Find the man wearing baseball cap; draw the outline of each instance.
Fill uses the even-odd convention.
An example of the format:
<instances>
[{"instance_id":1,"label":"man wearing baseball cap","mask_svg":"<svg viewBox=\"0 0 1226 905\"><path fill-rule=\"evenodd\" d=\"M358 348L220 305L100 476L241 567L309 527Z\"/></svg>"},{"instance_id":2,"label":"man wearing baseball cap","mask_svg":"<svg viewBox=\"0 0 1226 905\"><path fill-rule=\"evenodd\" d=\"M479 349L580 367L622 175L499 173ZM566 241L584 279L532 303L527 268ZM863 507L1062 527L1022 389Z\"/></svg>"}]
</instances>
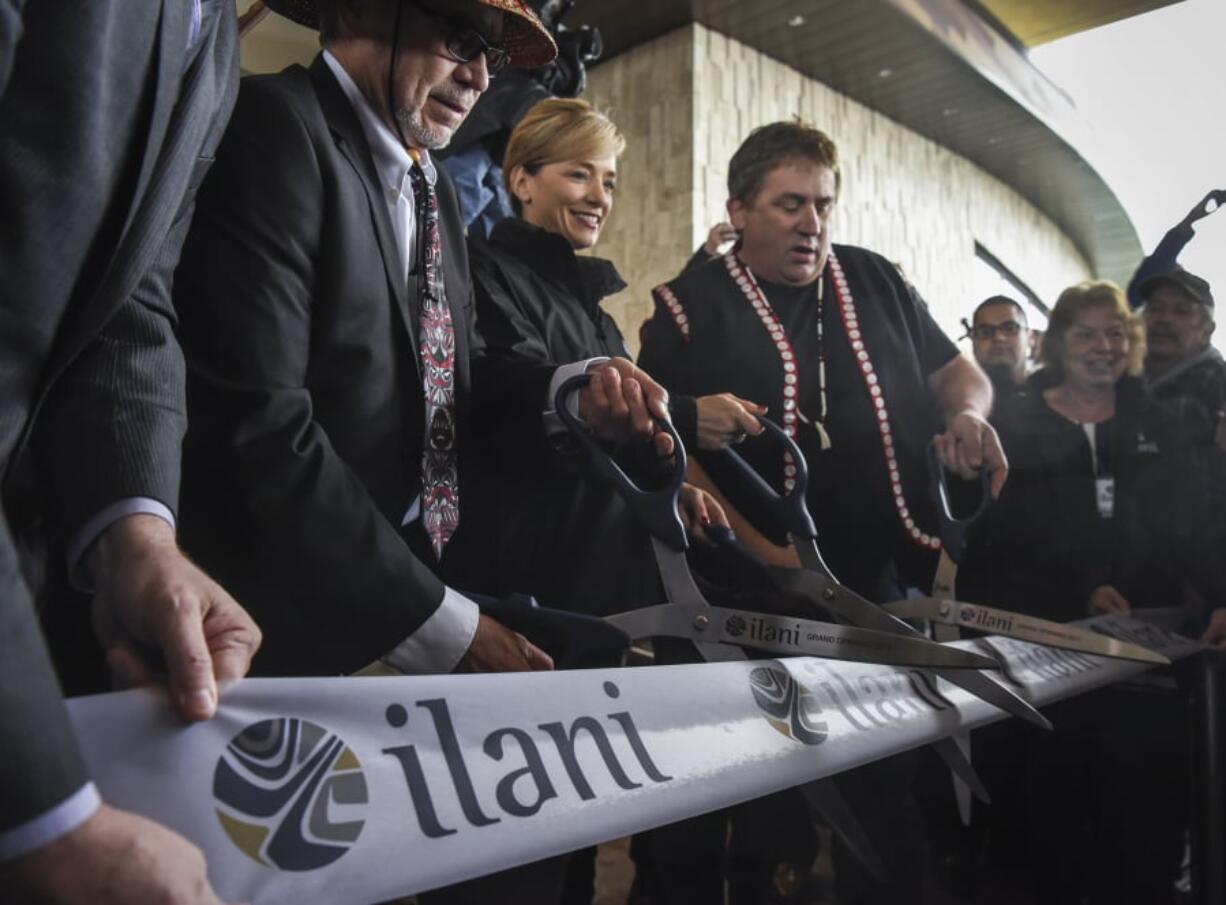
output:
<instances>
[{"instance_id":1,"label":"man wearing baseball cap","mask_svg":"<svg viewBox=\"0 0 1226 905\"><path fill-rule=\"evenodd\" d=\"M1217 447L1226 449L1226 361L1209 342L1215 329L1214 301L1209 284L1203 279L1177 266L1173 270L1147 278L1139 288L1144 301L1143 316L1146 329L1147 352L1145 362L1145 376L1150 389L1161 400L1182 405L1192 402L1202 410Z\"/></svg>"},{"instance_id":2,"label":"man wearing baseball cap","mask_svg":"<svg viewBox=\"0 0 1226 905\"><path fill-rule=\"evenodd\" d=\"M1191 442L1210 449L1207 492L1214 498L1222 497L1226 476L1226 359L1209 343L1214 329L1214 301L1208 282L1176 265L1171 271L1149 277L1138 287L1145 304L1141 312L1145 323L1147 348L1144 375L1148 386L1155 396L1180 411ZM1220 601L1209 601L1209 624L1201 639L1203 643L1220 646L1226 642L1226 608L1219 605ZM1218 506L1210 506L1216 515L1216 523L1207 527L1220 537L1226 534Z\"/></svg>"}]
</instances>

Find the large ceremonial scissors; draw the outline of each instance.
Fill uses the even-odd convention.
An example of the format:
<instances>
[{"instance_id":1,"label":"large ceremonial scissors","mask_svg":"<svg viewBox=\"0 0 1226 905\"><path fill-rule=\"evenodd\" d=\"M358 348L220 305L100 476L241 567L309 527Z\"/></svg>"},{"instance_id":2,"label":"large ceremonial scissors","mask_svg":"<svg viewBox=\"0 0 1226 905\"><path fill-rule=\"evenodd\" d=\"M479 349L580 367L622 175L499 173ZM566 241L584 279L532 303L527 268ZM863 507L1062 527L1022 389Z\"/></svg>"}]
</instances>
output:
<instances>
[{"instance_id":1,"label":"large ceremonial scissors","mask_svg":"<svg viewBox=\"0 0 1226 905\"><path fill-rule=\"evenodd\" d=\"M801 563L801 569L768 568L771 578L782 589L801 594L842 622L909 638L925 638L921 632L891 613L862 597L840 583L824 560L817 543L817 531L805 501L808 479L807 463L799 448L783 429L768 419L758 416L766 435L781 445L791 454L796 470L793 487L781 496L731 447L716 454L726 458L746 490L755 494L774 519L785 528ZM986 673L978 671L952 671L936 667L935 673L945 680L1013 715L1046 729L1051 729L1051 723L1022 697Z\"/></svg>"},{"instance_id":2,"label":"large ceremonial scissors","mask_svg":"<svg viewBox=\"0 0 1226 905\"><path fill-rule=\"evenodd\" d=\"M901 618L930 620L936 641L960 639L963 630L1006 636L1033 643L1085 653L1158 665L1169 665L1169 659L1143 646L1119 640L1084 628L996 608L956 600L955 594L957 571L965 556L967 532L982 516L990 504L987 472L983 474L978 505L968 516L957 518L953 514L946 474L934 444L930 444L927 451L930 493L937 511L942 548L931 597L902 600L885 606L888 611Z\"/></svg>"},{"instance_id":3,"label":"large ceremonial scissors","mask_svg":"<svg viewBox=\"0 0 1226 905\"><path fill-rule=\"evenodd\" d=\"M637 484L591 435L565 405L566 397L588 382L584 375L565 382L557 393L557 413L586 452L589 462L603 480L614 486L649 533L653 551L668 602L605 617L604 622L623 631L628 641L661 636L681 638L692 642L707 661L744 659L743 647L781 655L802 655L896 666L950 669L999 668L994 659L977 653L944 646L917 634L913 637L851 625L831 623L784 614L731 609L711 605L696 584L685 556L689 544L678 510L679 495L686 476L686 452L671 423L663 422L661 427L673 437L675 460L669 480L659 489L647 490Z\"/></svg>"},{"instance_id":4,"label":"large ceremonial scissors","mask_svg":"<svg viewBox=\"0 0 1226 905\"><path fill-rule=\"evenodd\" d=\"M750 620L771 620L762 624L776 624L774 615L714 608L698 588L684 555L689 545L678 510L679 494L686 475L686 452L671 422L660 425L674 439L674 460L671 478L660 490L645 490L633 481L569 410L568 397L588 382L585 375L564 382L555 396L555 410L584 450L593 469L619 492L635 515L647 529L668 603L607 617L605 621L635 638L669 635L689 639L705 662L747 661L744 646L794 655L803 654L882 663L898 663L902 659L949 663L950 652L957 669L999 668L994 660L970 652L941 646L922 637L908 637L805 619L787 618L779 628L796 625L810 643L809 651L793 646L782 647L750 637ZM882 880L888 875L883 861L832 778L805 784L799 788L806 801L872 873ZM824 647L829 653L815 653ZM920 643L900 645L899 641Z\"/></svg>"},{"instance_id":5,"label":"large ceremonial scissors","mask_svg":"<svg viewBox=\"0 0 1226 905\"><path fill-rule=\"evenodd\" d=\"M554 409L586 453L588 462L604 480L612 484L647 530L668 603L618 614L603 621L636 638L667 635L688 639L705 662L748 661L742 645L794 655L810 653L793 646L786 650L750 637L750 620L772 621L776 618L764 613L733 613L710 605L694 580L685 556L689 543L676 505L685 479L685 448L670 422L660 423L673 440L673 477L656 492L639 487L588 432L568 407L568 397L587 383L587 376L577 376L561 385L554 400ZM851 627L799 619L786 619L810 640L810 651L823 645L830 655L845 659L886 663L917 656L926 661L948 661L948 654L932 650L940 646L920 637L923 646L899 645L893 635L875 632L847 632ZM889 875L871 840L832 778L799 785L799 790L815 812L870 871L883 882ZM954 661L967 668L997 667L997 661L951 648L959 655Z\"/></svg>"}]
</instances>

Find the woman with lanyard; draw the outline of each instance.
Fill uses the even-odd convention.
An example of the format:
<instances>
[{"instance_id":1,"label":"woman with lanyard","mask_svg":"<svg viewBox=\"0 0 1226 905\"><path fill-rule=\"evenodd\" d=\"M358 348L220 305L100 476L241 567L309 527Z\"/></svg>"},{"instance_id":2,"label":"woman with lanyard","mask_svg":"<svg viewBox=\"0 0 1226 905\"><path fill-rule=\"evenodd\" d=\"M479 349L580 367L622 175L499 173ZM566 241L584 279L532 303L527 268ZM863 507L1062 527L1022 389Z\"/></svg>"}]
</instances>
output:
<instances>
[{"instance_id":1,"label":"woman with lanyard","mask_svg":"<svg viewBox=\"0 0 1226 905\"><path fill-rule=\"evenodd\" d=\"M626 144L613 123L583 100L558 98L539 102L521 120L509 139L502 169L517 216L498 222L487 241L470 235L470 262L478 314L478 328L488 347L507 349L544 361L562 362L628 354L621 332L600 301L626 286L611 261L576 253L595 246L613 205L617 158ZM490 591L532 593L541 603L601 615L663 601L648 537L610 487L576 473L569 481L523 473L498 475L499 483L482 495L492 507L498 538L485 538L485 548L498 550ZM728 395L697 400L676 397L671 404L673 419L687 447L719 448L746 432L762 430L749 412L764 410ZM688 485L683 494L683 514L698 536L707 519L725 520L714 501Z\"/></svg>"},{"instance_id":2,"label":"woman with lanyard","mask_svg":"<svg viewBox=\"0 0 1226 905\"><path fill-rule=\"evenodd\" d=\"M1043 369L1031 378L1025 398L997 426L1011 465L1010 481L970 542L957 587L959 598L1065 621L1103 613L1128 613L1137 608L1176 605L1187 581L1219 601L1226 584L1208 549L1207 487L1175 418L1148 395L1139 378L1145 345L1140 322L1131 315L1121 289L1109 282L1086 282L1065 290L1054 307L1042 349ZM1183 698L1165 682L1113 687L1056 706L1049 715L1059 730L1046 739L1025 732L1026 754L1013 768L1028 771L1029 862L1038 902L1068 902L1157 903L1170 901L1182 840L1187 793L1183 775Z\"/></svg>"},{"instance_id":3,"label":"woman with lanyard","mask_svg":"<svg viewBox=\"0 0 1226 905\"><path fill-rule=\"evenodd\" d=\"M1184 577L1210 594L1219 590L1222 577L1202 553L1207 520L1204 472L1191 453L1177 418L1148 394L1139 377L1145 347L1141 324L1129 313L1118 286L1096 281L1066 289L1057 301L1043 345L1041 370L1030 378L1026 397L996 424L1011 465L1011 479L970 540L966 563L959 572L959 597L1059 620L1177 603Z\"/></svg>"}]
</instances>

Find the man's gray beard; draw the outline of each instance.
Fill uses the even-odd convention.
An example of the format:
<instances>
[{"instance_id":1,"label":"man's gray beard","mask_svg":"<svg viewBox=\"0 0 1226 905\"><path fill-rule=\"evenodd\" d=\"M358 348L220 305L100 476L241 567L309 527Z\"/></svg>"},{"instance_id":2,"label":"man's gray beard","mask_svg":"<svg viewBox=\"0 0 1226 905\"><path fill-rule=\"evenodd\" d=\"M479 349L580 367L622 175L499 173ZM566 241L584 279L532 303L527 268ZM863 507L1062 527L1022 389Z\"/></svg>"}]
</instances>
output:
<instances>
[{"instance_id":1,"label":"man's gray beard","mask_svg":"<svg viewBox=\"0 0 1226 905\"><path fill-rule=\"evenodd\" d=\"M453 132L443 127L432 130L426 126L420 112L402 108L398 108L395 113L395 117L405 137L413 147L429 150L437 150L446 147L452 138Z\"/></svg>"}]
</instances>

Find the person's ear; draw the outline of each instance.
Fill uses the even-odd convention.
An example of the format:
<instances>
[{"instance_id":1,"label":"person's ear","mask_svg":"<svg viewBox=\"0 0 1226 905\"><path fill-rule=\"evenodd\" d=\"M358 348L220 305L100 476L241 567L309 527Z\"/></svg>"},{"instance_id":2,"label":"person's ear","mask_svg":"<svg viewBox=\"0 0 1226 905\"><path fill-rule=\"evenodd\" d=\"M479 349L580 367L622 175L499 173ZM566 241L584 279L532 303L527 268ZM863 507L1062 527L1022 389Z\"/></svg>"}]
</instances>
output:
<instances>
[{"instance_id":1,"label":"person's ear","mask_svg":"<svg viewBox=\"0 0 1226 905\"><path fill-rule=\"evenodd\" d=\"M375 10L371 9L372 5L365 0L336 0L336 19L342 34L351 35L370 34L375 23Z\"/></svg>"},{"instance_id":2,"label":"person's ear","mask_svg":"<svg viewBox=\"0 0 1226 905\"><path fill-rule=\"evenodd\" d=\"M533 178L522 165L517 165L512 171L509 181L511 192L521 204L525 206L531 204Z\"/></svg>"},{"instance_id":3,"label":"person's ear","mask_svg":"<svg viewBox=\"0 0 1226 905\"><path fill-rule=\"evenodd\" d=\"M726 204L726 208L728 215L728 219L732 226L739 232L743 231L745 224L747 213L746 205L741 201L737 199L729 199Z\"/></svg>"}]
</instances>

